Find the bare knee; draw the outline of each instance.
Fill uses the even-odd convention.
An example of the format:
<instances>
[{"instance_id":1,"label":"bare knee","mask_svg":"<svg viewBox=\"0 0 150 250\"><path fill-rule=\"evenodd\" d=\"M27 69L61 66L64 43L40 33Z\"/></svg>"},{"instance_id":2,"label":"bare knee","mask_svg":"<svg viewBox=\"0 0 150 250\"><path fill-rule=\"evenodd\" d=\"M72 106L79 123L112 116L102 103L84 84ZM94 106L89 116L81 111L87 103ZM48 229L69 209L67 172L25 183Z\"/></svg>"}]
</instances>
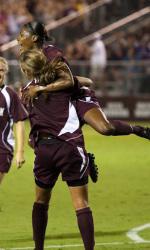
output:
<instances>
[{"instance_id":1,"label":"bare knee","mask_svg":"<svg viewBox=\"0 0 150 250\"><path fill-rule=\"evenodd\" d=\"M84 120L94 129L99 133L103 135L110 135L112 134L114 129L111 123L109 122L104 113L100 108L94 108L86 112L84 116Z\"/></svg>"},{"instance_id":2,"label":"bare knee","mask_svg":"<svg viewBox=\"0 0 150 250\"><path fill-rule=\"evenodd\" d=\"M114 129L111 123L107 120L103 120L101 121L97 121L99 122L95 123L93 128L99 133L103 135L108 136L113 134Z\"/></svg>"},{"instance_id":3,"label":"bare knee","mask_svg":"<svg viewBox=\"0 0 150 250\"><path fill-rule=\"evenodd\" d=\"M47 204L48 206L51 196L51 189L44 189L37 186L36 187L36 192L35 201L36 203Z\"/></svg>"},{"instance_id":4,"label":"bare knee","mask_svg":"<svg viewBox=\"0 0 150 250\"><path fill-rule=\"evenodd\" d=\"M102 124L99 124L99 131L97 131L103 135L109 136L110 135L113 133L114 129L111 123L109 121L105 122L107 121L103 122Z\"/></svg>"}]
</instances>

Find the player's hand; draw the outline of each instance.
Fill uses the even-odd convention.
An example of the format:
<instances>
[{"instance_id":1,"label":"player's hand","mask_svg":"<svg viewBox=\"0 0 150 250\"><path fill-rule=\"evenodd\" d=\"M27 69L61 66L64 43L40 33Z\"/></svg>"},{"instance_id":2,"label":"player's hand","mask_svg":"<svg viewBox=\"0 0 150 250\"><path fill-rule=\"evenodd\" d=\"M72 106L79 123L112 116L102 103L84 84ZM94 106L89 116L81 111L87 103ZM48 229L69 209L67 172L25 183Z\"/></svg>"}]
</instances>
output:
<instances>
[{"instance_id":1,"label":"player's hand","mask_svg":"<svg viewBox=\"0 0 150 250\"><path fill-rule=\"evenodd\" d=\"M29 104L30 100L32 102L33 99L37 96L39 87L38 85L34 85L36 86L31 86L27 88L26 89L22 94L22 98L21 96L23 103L28 104Z\"/></svg>"},{"instance_id":2,"label":"player's hand","mask_svg":"<svg viewBox=\"0 0 150 250\"><path fill-rule=\"evenodd\" d=\"M15 161L16 159L16 164L18 169L22 167L22 166L25 162L24 156L23 152L17 152L16 154Z\"/></svg>"},{"instance_id":3,"label":"player's hand","mask_svg":"<svg viewBox=\"0 0 150 250\"><path fill-rule=\"evenodd\" d=\"M34 101L32 100L38 96L40 92L42 92L45 88L44 86L34 85L35 86L31 86L24 92L23 97L24 102L28 104L28 103Z\"/></svg>"},{"instance_id":4,"label":"player's hand","mask_svg":"<svg viewBox=\"0 0 150 250\"><path fill-rule=\"evenodd\" d=\"M27 87L25 90L21 92L21 98L22 102L26 105L29 104L29 103L31 99L28 92L29 92L29 90Z\"/></svg>"},{"instance_id":5,"label":"player's hand","mask_svg":"<svg viewBox=\"0 0 150 250\"><path fill-rule=\"evenodd\" d=\"M31 100L35 98L35 96L36 98L40 90L40 86L38 85L34 85L36 86L30 86L27 92L27 96L31 98Z\"/></svg>"}]
</instances>

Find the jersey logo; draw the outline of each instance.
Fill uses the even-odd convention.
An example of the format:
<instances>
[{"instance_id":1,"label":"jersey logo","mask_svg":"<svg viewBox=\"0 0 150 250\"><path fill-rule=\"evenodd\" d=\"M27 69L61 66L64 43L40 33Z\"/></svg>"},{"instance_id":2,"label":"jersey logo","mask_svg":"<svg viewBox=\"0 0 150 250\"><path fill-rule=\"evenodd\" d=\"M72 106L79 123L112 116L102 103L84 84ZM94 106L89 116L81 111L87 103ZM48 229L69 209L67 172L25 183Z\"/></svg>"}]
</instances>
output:
<instances>
[{"instance_id":1,"label":"jersey logo","mask_svg":"<svg viewBox=\"0 0 150 250\"><path fill-rule=\"evenodd\" d=\"M3 116L4 110L4 108L0 108L0 116Z\"/></svg>"}]
</instances>

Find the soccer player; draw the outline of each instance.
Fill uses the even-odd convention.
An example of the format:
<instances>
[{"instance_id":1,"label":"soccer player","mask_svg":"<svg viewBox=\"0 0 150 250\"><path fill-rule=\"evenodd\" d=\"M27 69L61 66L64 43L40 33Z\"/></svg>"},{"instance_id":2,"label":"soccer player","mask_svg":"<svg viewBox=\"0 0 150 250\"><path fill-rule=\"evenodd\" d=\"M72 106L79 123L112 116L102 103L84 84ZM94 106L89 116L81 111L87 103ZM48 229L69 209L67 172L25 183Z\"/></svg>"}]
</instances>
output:
<instances>
[{"instance_id":1,"label":"soccer player","mask_svg":"<svg viewBox=\"0 0 150 250\"><path fill-rule=\"evenodd\" d=\"M46 41L51 41L52 39L48 37L48 35L45 29L44 25L39 22L29 22L23 26L18 37L18 43L20 46L20 53L21 53L28 50L28 49L32 49L36 48L39 50L43 51L50 62L53 59L58 56L62 57L62 58L64 62L65 60L68 73L69 75L71 72L69 65L67 68L68 62L64 59L62 51L55 46L51 45L45 45ZM48 91L55 91L65 89L69 87L73 84L73 80L72 82L68 81L67 77L67 73L66 75L55 81L55 83L51 85L48 89ZM98 168L96 165L94 160L95 158L93 154L89 153L90 169L89 167L90 176L93 182L97 182L98 178ZM89 86L93 83L92 82L91 79L79 77L75 79L75 80L77 87L74 92L79 92L79 88L78 84ZM80 117L80 122L84 124L83 113L88 109L89 109L88 104L91 107L93 107L91 102L88 103L83 109L83 105L78 105L79 112L82 117ZM37 92L42 90L42 86L34 86L34 88L31 86L32 95L37 93ZM27 93L28 97L30 96Z\"/></svg>"},{"instance_id":2,"label":"soccer player","mask_svg":"<svg viewBox=\"0 0 150 250\"><path fill-rule=\"evenodd\" d=\"M76 111L75 106L71 101L72 88L64 90L40 95L32 100L23 99L28 110L31 127L30 138L35 151L34 172L36 187L36 195L32 213L33 236L35 244L35 250L43 250L44 248L45 233L48 219L48 208L52 191L60 173L62 174L62 180L67 182L72 199L77 218L78 224L84 244L85 250L94 250L94 226L92 212L88 203L88 178L89 158L84 145L84 141L79 120ZM72 74L68 74L68 66L59 57L49 62L43 52L36 49L37 50L30 50L21 54L20 59L22 71L24 72L29 79L35 79L21 91L26 92L29 86L36 84L37 81L45 85L57 79L64 78L71 82L73 81Z\"/></svg>"},{"instance_id":3,"label":"soccer player","mask_svg":"<svg viewBox=\"0 0 150 250\"><path fill-rule=\"evenodd\" d=\"M76 87L74 96L76 101L76 108L78 116L79 116L80 122L89 124L93 128L98 132L104 135L125 135L134 134L143 138L150 139L150 128L145 128L141 126L132 126L122 121L115 120L109 121L106 117L99 105L98 101L94 94L95 93L88 88L81 86L75 77L75 85ZM18 37L18 42L20 46L20 52L27 51L25 50L36 48L40 50L45 54L49 61L50 61L56 57L61 56L64 61L69 65L65 58L64 58L61 50L56 47L52 45L47 46L45 42L50 40L43 24L36 22L31 22L26 24L22 28ZM55 85L47 86L43 88L40 86L32 87L32 90L27 93L29 93L28 97L30 96L34 97L38 93L42 91L57 91L60 89L69 87L69 81L65 86L65 78L61 82L59 78L58 82L55 80ZM69 66L68 67L68 71L70 71ZM87 83L90 84L90 82Z\"/></svg>"},{"instance_id":4,"label":"soccer player","mask_svg":"<svg viewBox=\"0 0 150 250\"><path fill-rule=\"evenodd\" d=\"M5 175L9 171L13 157L14 149L13 125L15 122L16 126L16 137L17 141L16 156L16 164L19 169L22 166L25 161L24 156L24 122L23 122L28 116L18 96L15 91L11 88L4 84L5 77L8 71L8 64L6 60L2 57L0 57L0 184Z\"/></svg>"}]
</instances>

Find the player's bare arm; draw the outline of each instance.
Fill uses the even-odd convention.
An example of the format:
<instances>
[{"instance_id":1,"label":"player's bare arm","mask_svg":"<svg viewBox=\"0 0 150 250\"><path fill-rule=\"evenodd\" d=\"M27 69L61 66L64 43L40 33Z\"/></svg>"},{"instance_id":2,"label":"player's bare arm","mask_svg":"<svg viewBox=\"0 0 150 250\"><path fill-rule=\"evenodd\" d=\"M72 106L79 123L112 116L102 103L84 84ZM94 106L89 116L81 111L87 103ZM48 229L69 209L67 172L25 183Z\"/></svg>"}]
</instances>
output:
<instances>
[{"instance_id":1,"label":"player's bare arm","mask_svg":"<svg viewBox=\"0 0 150 250\"><path fill-rule=\"evenodd\" d=\"M89 78L80 76L76 76L76 77L80 83L81 86L91 87L93 85L93 81Z\"/></svg>"},{"instance_id":2,"label":"player's bare arm","mask_svg":"<svg viewBox=\"0 0 150 250\"><path fill-rule=\"evenodd\" d=\"M59 75L60 78L59 78L55 81L45 86L36 85L34 86L30 86L29 91L28 89L28 94L32 99L36 97L39 93L46 92L53 92L69 88L69 87L73 86L74 83L70 77L68 77L68 74L62 71ZM78 76L76 76L76 77L82 86L91 87L89 86L93 85L93 81L89 78Z\"/></svg>"},{"instance_id":3,"label":"player's bare arm","mask_svg":"<svg viewBox=\"0 0 150 250\"><path fill-rule=\"evenodd\" d=\"M64 62L61 66L56 68L56 76L57 74L56 80L51 83L51 84L45 86L44 92L50 92L48 91L52 92L61 90L66 89L73 86L74 84L74 79L72 73L71 73L69 68L68 67Z\"/></svg>"},{"instance_id":4,"label":"player's bare arm","mask_svg":"<svg viewBox=\"0 0 150 250\"><path fill-rule=\"evenodd\" d=\"M71 81L70 77L68 77L68 73L66 71L66 73L62 71L59 75L60 78L53 82L54 83L49 84L46 86L38 86L40 85L32 86L30 87L29 94L31 96L35 96L38 94L36 93L45 92L52 92L61 90L66 89L72 86L73 86L74 82L75 81ZM76 76L81 85L81 86L85 86L90 87L93 83L93 81L89 78L84 77L80 76Z\"/></svg>"},{"instance_id":5,"label":"player's bare arm","mask_svg":"<svg viewBox=\"0 0 150 250\"><path fill-rule=\"evenodd\" d=\"M74 84L74 79L68 67L65 63L61 63L61 66L59 63L55 66L56 76L57 74L56 80L55 80L49 84L45 85L47 86L35 85L31 85L28 89L25 94L26 96L26 98L34 99L39 93L53 92L61 90L66 89L73 86Z\"/></svg>"},{"instance_id":6,"label":"player's bare arm","mask_svg":"<svg viewBox=\"0 0 150 250\"><path fill-rule=\"evenodd\" d=\"M18 121L16 124L16 137L17 141L16 156L15 155L16 164L18 168L22 167L22 165L23 165L25 161L24 156L24 147L25 133L24 122L22 121Z\"/></svg>"}]
</instances>

